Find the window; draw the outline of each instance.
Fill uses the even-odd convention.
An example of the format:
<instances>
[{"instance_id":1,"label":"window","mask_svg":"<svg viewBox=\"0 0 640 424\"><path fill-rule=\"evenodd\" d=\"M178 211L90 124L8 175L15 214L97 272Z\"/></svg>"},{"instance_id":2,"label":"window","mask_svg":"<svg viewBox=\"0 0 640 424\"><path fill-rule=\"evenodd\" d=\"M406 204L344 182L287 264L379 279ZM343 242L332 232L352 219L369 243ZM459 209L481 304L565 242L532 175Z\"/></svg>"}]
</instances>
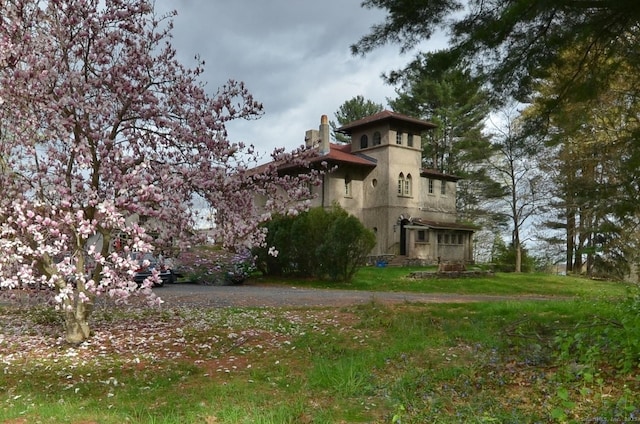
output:
<instances>
[{"instance_id":1,"label":"window","mask_svg":"<svg viewBox=\"0 0 640 424\"><path fill-rule=\"evenodd\" d=\"M428 231L424 230L418 230L417 235L417 241L423 243L428 243L429 241L429 235Z\"/></svg>"},{"instance_id":2,"label":"window","mask_svg":"<svg viewBox=\"0 0 640 424\"><path fill-rule=\"evenodd\" d=\"M345 186L345 192L344 190L345 197L351 197L352 195L352 183L351 178L347 175L344 180Z\"/></svg>"},{"instance_id":3,"label":"window","mask_svg":"<svg viewBox=\"0 0 640 424\"><path fill-rule=\"evenodd\" d=\"M444 244L450 244L450 235L448 234L444 234Z\"/></svg>"},{"instance_id":4,"label":"window","mask_svg":"<svg viewBox=\"0 0 640 424\"><path fill-rule=\"evenodd\" d=\"M381 136L380 132L376 131L373 135L373 140L372 142L373 146L380 145L381 143Z\"/></svg>"},{"instance_id":5,"label":"window","mask_svg":"<svg viewBox=\"0 0 640 424\"><path fill-rule=\"evenodd\" d=\"M442 234L438 234L437 236L437 240L438 244L442 244L442 236L443 236Z\"/></svg>"},{"instance_id":6,"label":"window","mask_svg":"<svg viewBox=\"0 0 640 424\"><path fill-rule=\"evenodd\" d=\"M406 196L411 196L411 188L412 178L410 174L409 173L404 181L404 188L403 195Z\"/></svg>"},{"instance_id":7,"label":"window","mask_svg":"<svg viewBox=\"0 0 640 424\"><path fill-rule=\"evenodd\" d=\"M446 181L441 181L441 195L445 195L446 193Z\"/></svg>"},{"instance_id":8,"label":"window","mask_svg":"<svg viewBox=\"0 0 640 424\"><path fill-rule=\"evenodd\" d=\"M409 147L413 147L414 145L414 135L412 134L408 134L407 143L407 144Z\"/></svg>"},{"instance_id":9,"label":"window","mask_svg":"<svg viewBox=\"0 0 640 424\"><path fill-rule=\"evenodd\" d=\"M429 194L433 194L434 190L434 183L433 179L429 179L428 182L428 192Z\"/></svg>"},{"instance_id":10,"label":"window","mask_svg":"<svg viewBox=\"0 0 640 424\"><path fill-rule=\"evenodd\" d=\"M458 234L458 244L462 245L463 243L463 234Z\"/></svg>"},{"instance_id":11,"label":"window","mask_svg":"<svg viewBox=\"0 0 640 424\"><path fill-rule=\"evenodd\" d=\"M402 143L402 133L398 131L396 134L396 144L401 145Z\"/></svg>"},{"instance_id":12,"label":"window","mask_svg":"<svg viewBox=\"0 0 640 424\"><path fill-rule=\"evenodd\" d=\"M360 141L360 148L363 149L368 147L368 136L365 134L361 136Z\"/></svg>"},{"instance_id":13,"label":"window","mask_svg":"<svg viewBox=\"0 0 640 424\"><path fill-rule=\"evenodd\" d=\"M409 173L405 179L404 173L400 173L400 174L398 178L398 196L405 196L407 197L411 196L412 182L412 178L410 174Z\"/></svg>"}]
</instances>

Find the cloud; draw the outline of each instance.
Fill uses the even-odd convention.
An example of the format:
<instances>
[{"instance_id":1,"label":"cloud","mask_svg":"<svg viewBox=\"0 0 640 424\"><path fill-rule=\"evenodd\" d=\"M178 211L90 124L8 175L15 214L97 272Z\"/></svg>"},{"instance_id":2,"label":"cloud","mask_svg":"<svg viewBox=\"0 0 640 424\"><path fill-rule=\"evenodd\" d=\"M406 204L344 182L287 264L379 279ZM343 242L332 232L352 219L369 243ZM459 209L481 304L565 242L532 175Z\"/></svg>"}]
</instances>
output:
<instances>
[{"instance_id":1,"label":"cloud","mask_svg":"<svg viewBox=\"0 0 640 424\"><path fill-rule=\"evenodd\" d=\"M232 141L243 141L255 145L262 152L269 153L276 147L293 148L303 144L305 130L318 127L322 113L334 120L334 112L345 102L358 94L386 106L388 97L394 97L394 88L385 85L381 78L382 73L401 68L410 60L411 56L400 56L398 46L388 46L377 50L363 58L352 56L348 47L369 31L372 25L385 19L381 11L360 8L360 1L344 0L272 0L266 1L244 0L179 0L168 4L156 2L156 10L165 14L172 6L179 14L174 20L173 43L181 62L192 67L196 53L206 62L203 76L212 94L229 79L244 81L256 100L264 103L265 115L259 120L233 122L229 124L229 135Z\"/></svg>"}]
</instances>

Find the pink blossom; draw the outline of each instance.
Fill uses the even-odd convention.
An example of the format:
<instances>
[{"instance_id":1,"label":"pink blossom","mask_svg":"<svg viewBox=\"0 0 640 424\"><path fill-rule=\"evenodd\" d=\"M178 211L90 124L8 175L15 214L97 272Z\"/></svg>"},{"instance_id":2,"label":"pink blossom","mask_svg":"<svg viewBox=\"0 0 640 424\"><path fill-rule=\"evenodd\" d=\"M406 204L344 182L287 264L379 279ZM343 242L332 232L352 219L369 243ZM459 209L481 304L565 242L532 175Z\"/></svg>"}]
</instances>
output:
<instances>
[{"instance_id":1,"label":"pink blossom","mask_svg":"<svg viewBox=\"0 0 640 424\"><path fill-rule=\"evenodd\" d=\"M196 195L215 212L214 238L229 246L248 246L263 243L266 235L258 226L273 213L296 213L309 205L302 202L310 197L307 186L316 182L319 172L313 171L297 177L278 174L277 165L256 169L259 156L254 147L230 141L225 126L230 120L259 118L263 110L241 82L231 80L211 96L201 81L203 62L189 70L180 63L170 42L171 16L159 21L153 13L153 2L146 0L124 0L104 2L77 0L41 2L18 0L3 3L2 22L12 25L0 25L0 119L3 129L0 145L0 249L0 285L26 286L39 281L55 287L55 300L62 309L80 313L83 304L93 302L95 296L105 294L125 303L133 293L148 297L150 302L160 303L146 283L141 288L131 280L138 264L128 258L129 253L168 250L199 242L192 231L197 216L192 206ZM301 151L289 155L280 150L273 152L273 160L302 165L310 153ZM263 210L253 203L256 194L268 200ZM36 6L39 13L21 13Z\"/></svg>"}]
</instances>

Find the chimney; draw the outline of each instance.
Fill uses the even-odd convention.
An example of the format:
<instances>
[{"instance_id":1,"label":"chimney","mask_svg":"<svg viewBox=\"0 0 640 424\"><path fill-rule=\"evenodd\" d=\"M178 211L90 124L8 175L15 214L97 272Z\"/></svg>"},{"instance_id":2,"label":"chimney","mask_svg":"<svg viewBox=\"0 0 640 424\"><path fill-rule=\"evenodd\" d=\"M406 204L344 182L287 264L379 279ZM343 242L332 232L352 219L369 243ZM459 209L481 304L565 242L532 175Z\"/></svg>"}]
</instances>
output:
<instances>
[{"instance_id":1,"label":"chimney","mask_svg":"<svg viewBox=\"0 0 640 424\"><path fill-rule=\"evenodd\" d=\"M305 134L305 147L308 148L314 148L318 145L320 136L318 130L316 130L310 129L312 130L307 130Z\"/></svg>"},{"instance_id":2,"label":"chimney","mask_svg":"<svg viewBox=\"0 0 640 424\"><path fill-rule=\"evenodd\" d=\"M319 153L323 155L328 154L330 150L330 127L328 121L327 115L322 115L319 130L307 130L305 134L305 148L318 148Z\"/></svg>"},{"instance_id":3,"label":"chimney","mask_svg":"<svg viewBox=\"0 0 640 424\"><path fill-rule=\"evenodd\" d=\"M321 115L321 121L319 129L320 143L319 148L319 152L324 155L330 153L330 128L327 115Z\"/></svg>"}]
</instances>

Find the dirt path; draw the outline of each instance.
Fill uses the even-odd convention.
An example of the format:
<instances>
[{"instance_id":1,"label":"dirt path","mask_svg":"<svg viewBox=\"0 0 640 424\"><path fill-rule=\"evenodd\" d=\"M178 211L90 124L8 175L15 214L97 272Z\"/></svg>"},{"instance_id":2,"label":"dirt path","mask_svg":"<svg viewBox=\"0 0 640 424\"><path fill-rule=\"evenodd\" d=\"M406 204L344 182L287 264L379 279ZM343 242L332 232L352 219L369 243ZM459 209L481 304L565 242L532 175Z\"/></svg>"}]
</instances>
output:
<instances>
[{"instance_id":1,"label":"dirt path","mask_svg":"<svg viewBox=\"0 0 640 424\"><path fill-rule=\"evenodd\" d=\"M517 300L550 300L554 298L539 296L501 296L481 295L427 294L400 292L382 292L347 290L301 288L284 286L245 285L235 286L206 286L190 284L174 284L154 289L155 293L165 301L166 306L179 305L218 307L258 307L319 306L342 306L367 303L373 301L386 304L410 302L423 303L460 303Z\"/></svg>"}]
</instances>

